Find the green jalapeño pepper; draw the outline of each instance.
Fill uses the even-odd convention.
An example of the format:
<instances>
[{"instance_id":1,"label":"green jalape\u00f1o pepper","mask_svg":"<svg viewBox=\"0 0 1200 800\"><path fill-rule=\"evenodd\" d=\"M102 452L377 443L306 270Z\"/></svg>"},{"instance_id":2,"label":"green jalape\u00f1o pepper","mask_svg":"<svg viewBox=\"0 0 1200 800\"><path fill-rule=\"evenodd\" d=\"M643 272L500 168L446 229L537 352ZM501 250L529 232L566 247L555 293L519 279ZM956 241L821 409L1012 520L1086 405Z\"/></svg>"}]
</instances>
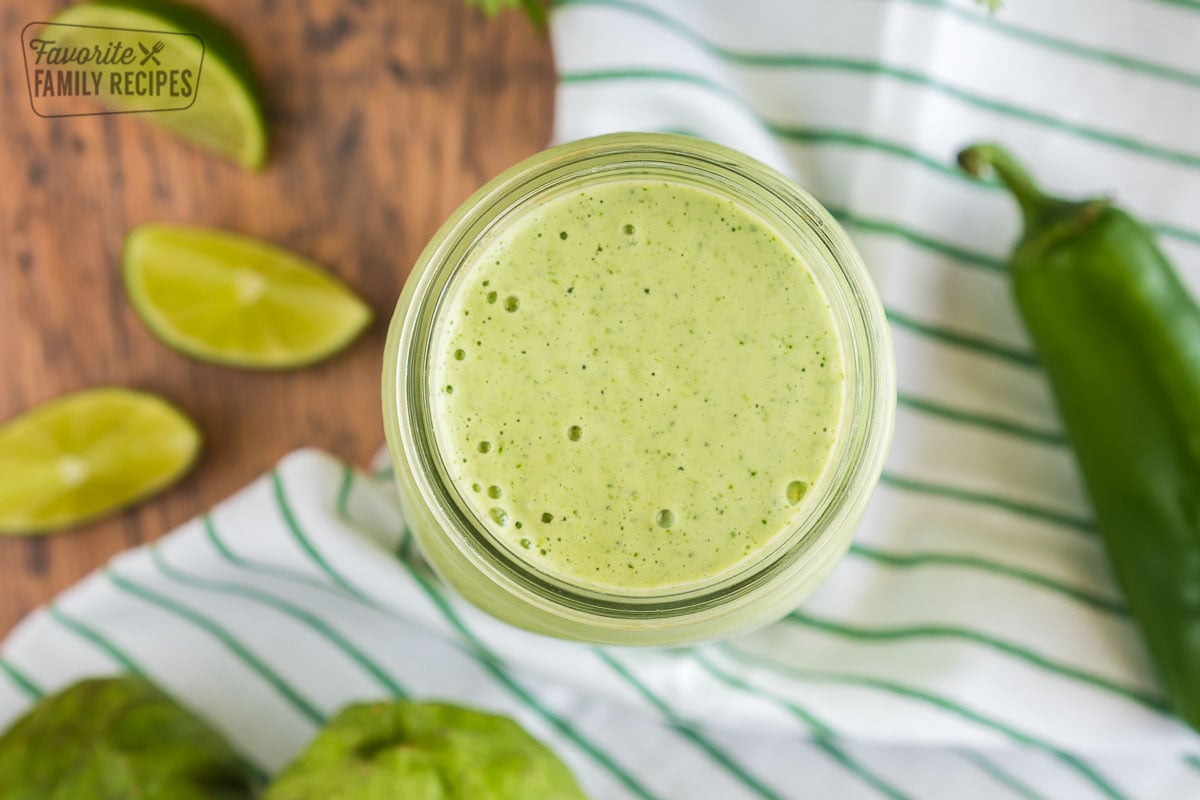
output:
<instances>
[{"instance_id":1,"label":"green jalape\u00f1o pepper","mask_svg":"<svg viewBox=\"0 0 1200 800\"><path fill-rule=\"evenodd\" d=\"M1104 198L1070 202L1045 195L1007 153L994 145L980 144L960 152L959 163L972 177L996 176L1015 196L1024 220L1024 232L1009 262L1017 303L1043 363L1080 468L1111 565L1141 631L1173 707L1192 727L1200 730L1200 310L1145 226Z\"/></svg>"}]
</instances>

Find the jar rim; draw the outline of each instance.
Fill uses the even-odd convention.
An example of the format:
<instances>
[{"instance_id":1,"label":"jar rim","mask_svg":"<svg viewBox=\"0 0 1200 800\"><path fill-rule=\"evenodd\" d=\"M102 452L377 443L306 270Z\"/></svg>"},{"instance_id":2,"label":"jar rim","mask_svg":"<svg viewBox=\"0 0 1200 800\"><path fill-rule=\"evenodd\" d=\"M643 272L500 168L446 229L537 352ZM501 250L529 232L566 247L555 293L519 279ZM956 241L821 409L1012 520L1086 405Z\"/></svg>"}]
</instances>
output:
<instances>
[{"instance_id":1,"label":"jar rim","mask_svg":"<svg viewBox=\"0 0 1200 800\"><path fill-rule=\"evenodd\" d=\"M600 624L621 624L620 620L662 620L710 615L731 603L742 604L804 571L837 559L848 548L854 525L879 477L890 443L895 410L895 378L889 330L879 296L859 255L838 223L815 199L785 176L742 153L704 140L678 134L620 133L590 138L550 148L510 168L477 191L439 229L414 266L389 328L384 370L383 396L388 446L393 460L417 477L414 488L449 542L482 573L525 601L561 615ZM843 352L846 381L840 430L822 477L805 507L756 559L711 581L657 591L624 592L577 585L540 569L502 545L470 508L441 461L433 425L429 381L435 326L451 295L452 277L470 269L481 242L547 193L568 184L642 175L684 179L739 202L765 218L802 254L830 303Z\"/></svg>"}]
</instances>

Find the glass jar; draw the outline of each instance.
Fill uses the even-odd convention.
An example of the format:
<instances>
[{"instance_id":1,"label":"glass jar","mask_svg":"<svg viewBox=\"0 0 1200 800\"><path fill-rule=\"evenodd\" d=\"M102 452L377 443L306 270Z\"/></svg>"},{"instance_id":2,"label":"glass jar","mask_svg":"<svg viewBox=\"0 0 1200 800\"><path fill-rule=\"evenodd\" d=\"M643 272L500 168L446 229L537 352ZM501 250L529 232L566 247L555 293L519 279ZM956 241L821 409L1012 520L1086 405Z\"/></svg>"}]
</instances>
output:
<instances>
[{"instance_id":1,"label":"glass jar","mask_svg":"<svg viewBox=\"0 0 1200 800\"><path fill-rule=\"evenodd\" d=\"M601 136L548 149L499 175L468 199L437 232L414 266L391 322L385 355L383 402L387 438L404 515L423 552L440 576L473 604L507 622L539 633L576 640L633 645L674 645L733 635L771 622L791 611L823 581L846 550L877 481L890 443L895 411L895 374L889 330L878 295L861 260L840 226L812 197L777 172L734 150L686 136L636 133ZM702 584L656 593L622 594L569 583L521 559L491 533L451 480L438 445L432 413L432 346L459 273L470 268L473 255L527 210L552 197L599 182L625 179L658 179L689 184L732 199L770 222L799 253L826 295L842 346L845 381L842 423L823 476L793 522L747 564Z\"/></svg>"}]
</instances>

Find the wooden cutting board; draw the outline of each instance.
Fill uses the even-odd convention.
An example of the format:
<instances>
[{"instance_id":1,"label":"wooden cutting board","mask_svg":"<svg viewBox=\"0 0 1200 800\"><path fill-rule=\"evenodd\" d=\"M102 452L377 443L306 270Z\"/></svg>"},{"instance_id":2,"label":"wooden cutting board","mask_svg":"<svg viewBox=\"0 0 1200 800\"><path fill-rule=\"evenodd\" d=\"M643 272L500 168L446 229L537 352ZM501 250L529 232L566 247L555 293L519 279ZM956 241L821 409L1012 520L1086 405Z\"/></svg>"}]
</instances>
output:
<instances>
[{"instance_id":1,"label":"wooden cutting board","mask_svg":"<svg viewBox=\"0 0 1200 800\"><path fill-rule=\"evenodd\" d=\"M0 367L0 421L63 392L109 383L161 392L197 420L206 433L206 451L197 469L183 483L139 508L89 528L44 539L0 539L0 636L8 632L22 616L124 549L155 538L246 484L291 449L313 445L362 466L382 443L379 378L386 323L411 264L439 224L473 190L500 170L545 146L549 138L554 78L548 42L515 13L489 20L453 0L196 0L237 30L266 84L274 156L264 174L249 173L181 143L132 115L42 119L30 108L18 33L28 22L50 19L63 4L42 0L9 0L0 9ZM125 300L118 274L120 246L129 228L150 220L221 226L276 241L327 266L365 296L378 318L364 339L332 361L294 374L256 374L194 363L165 349L142 326Z\"/></svg>"}]
</instances>

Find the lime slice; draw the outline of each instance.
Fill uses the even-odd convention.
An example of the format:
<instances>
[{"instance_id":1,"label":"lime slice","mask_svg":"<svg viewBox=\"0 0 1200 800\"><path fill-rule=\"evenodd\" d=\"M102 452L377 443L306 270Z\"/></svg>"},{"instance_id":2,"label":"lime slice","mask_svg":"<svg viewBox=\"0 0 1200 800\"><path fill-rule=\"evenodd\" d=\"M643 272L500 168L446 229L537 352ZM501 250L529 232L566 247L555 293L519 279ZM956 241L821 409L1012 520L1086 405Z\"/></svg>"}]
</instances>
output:
<instances>
[{"instance_id":1,"label":"lime slice","mask_svg":"<svg viewBox=\"0 0 1200 800\"><path fill-rule=\"evenodd\" d=\"M174 40L171 46L194 48L190 63L197 63L203 57L194 103L188 109L148 113L145 117L187 140L231 158L244 166L257 169L265 165L267 154L267 130L259 85L248 57L237 39L223 24L201 10L166 0L95 0L67 8L52 20L55 24L192 34L197 38ZM78 36L84 37L84 44L102 33L80 28Z\"/></svg>"},{"instance_id":2,"label":"lime slice","mask_svg":"<svg viewBox=\"0 0 1200 800\"><path fill-rule=\"evenodd\" d=\"M70 394L39 406L0 426L0 534L34 534L74 526L134 503L177 481L195 461L202 440L197 429L180 411L154 395L117 388L101 388Z\"/></svg>"},{"instance_id":3,"label":"lime slice","mask_svg":"<svg viewBox=\"0 0 1200 800\"><path fill-rule=\"evenodd\" d=\"M172 348L197 359L246 368L281 369L301 366L323 359L349 344L369 323L372 311L353 293L316 264L267 242L209 229L167 225L146 225L132 231L125 242L124 269L126 288L136 310L155 335Z\"/></svg>"}]
</instances>

